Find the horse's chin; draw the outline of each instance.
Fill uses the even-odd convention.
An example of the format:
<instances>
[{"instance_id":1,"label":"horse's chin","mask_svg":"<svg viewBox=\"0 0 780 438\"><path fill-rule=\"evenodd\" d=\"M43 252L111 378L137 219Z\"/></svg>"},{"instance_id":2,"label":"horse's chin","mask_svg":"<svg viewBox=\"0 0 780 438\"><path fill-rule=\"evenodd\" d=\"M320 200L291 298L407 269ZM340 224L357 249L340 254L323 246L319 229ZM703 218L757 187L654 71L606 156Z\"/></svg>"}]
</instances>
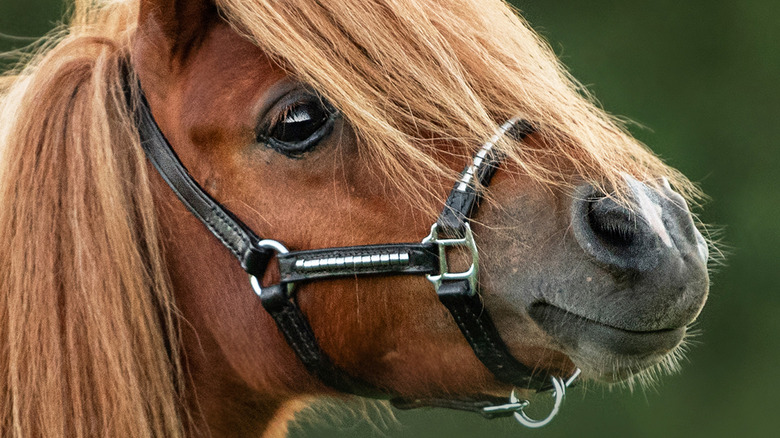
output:
<instances>
[{"instance_id":1,"label":"horse's chin","mask_svg":"<svg viewBox=\"0 0 780 438\"><path fill-rule=\"evenodd\" d=\"M643 331L613 326L570 312L548 303L536 303L528 309L529 315L539 326L559 343L563 351L583 372L583 376L589 379L609 383L627 382L631 385L636 380L644 382L651 380L659 373L675 372L683 350L687 327Z\"/></svg>"}]
</instances>

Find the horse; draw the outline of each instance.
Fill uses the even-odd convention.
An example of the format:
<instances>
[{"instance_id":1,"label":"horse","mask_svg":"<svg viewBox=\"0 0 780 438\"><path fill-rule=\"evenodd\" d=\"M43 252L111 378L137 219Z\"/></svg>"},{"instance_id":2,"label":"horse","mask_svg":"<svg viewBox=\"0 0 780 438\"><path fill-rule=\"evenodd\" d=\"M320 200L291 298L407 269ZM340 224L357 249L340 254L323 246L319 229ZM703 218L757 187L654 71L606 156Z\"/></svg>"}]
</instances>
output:
<instances>
[{"instance_id":1,"label":"horse","mask_svg":"<svg viewBox=\"0 0 780 438\"><path fill-rule=\"evenodd\" d=\"M522 414L523 400L495 399L513 388L523 397L554 387L557 400L579 369L583 380L638 383L660 371L676 370L689 328L706 302L708 247L689 209L701 196L695 185L640 144L569 75L550 48L510 6L499 0L102 0L75 0L68 20L0 81L0 436L25 436L285 436L288 422L311 401L325 396L347 401L353 394L393 400L399 407L442 406L496 414Z\"/></svg>"}]
</instances>

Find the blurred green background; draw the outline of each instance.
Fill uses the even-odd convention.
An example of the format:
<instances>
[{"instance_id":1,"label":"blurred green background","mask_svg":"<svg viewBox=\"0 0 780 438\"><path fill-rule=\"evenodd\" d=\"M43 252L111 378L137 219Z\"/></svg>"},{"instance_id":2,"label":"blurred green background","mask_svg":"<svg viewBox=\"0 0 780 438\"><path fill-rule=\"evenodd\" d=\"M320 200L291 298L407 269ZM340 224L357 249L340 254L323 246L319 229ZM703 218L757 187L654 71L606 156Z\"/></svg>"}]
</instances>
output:
<instances>
[{"instance_id":1,"label":"blurred green background","mask_svg":"<svg viewBox=\"0 0 780 438\"><path fill-rule=\"evenodd\" d=\"M524 430L510 420L489 422L470 415L443 411L397 412L398 421L382 427L388 415L374 415L381 431L365 422L362 415L320 415L318 420L294 428L292 437L513 437L518 436L551 437L751 437L778 436L780 425L780 253L780 147L780 3L776 0L743 0L736 2L693 0L633 0L547 1L515 0L515 4L536 30L543 34L579 80L588 86L610 112L633 119L648 128L631 127L635 135L704 188L712 199L700 213L703 221L724 228L724 242L730 254L726 266L716 268L710 299L697 327L701 332L681 374L664 378L656 389L631 392L591 386L572 391L560 417L543 431ZM0 51L30 42L16 37L42 36L59 18L64 8L59 0L0 0L0 38Z\"/></svg>"}]
</instances>

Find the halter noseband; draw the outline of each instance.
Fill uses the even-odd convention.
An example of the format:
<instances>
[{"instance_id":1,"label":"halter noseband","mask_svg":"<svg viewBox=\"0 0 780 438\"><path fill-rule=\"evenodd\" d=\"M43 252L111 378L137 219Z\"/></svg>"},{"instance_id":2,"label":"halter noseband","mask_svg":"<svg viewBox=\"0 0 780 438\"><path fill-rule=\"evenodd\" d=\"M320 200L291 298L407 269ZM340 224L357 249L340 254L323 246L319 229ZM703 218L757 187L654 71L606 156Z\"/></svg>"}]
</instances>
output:
<instances>
[{"instance_id":1,"label":"halter noseband","mask_svg":"<svg viewBox=\"0 0 780 438\"><path fill-rule=\"evenodd\" d=\"M469 222L479 205L481 194L478 189L488 185L500 162L500 155L492 148L506 134L520 141L535 131L528 121L515 118L504 123L493 137L482 146L450 192L443 211L427 237L420 243L368 245L296 251L290 251L280 242L259 237L230 211L213 198L190 176L153 118L146 98L141 91L134 106L141 143L148 158L179 199L230 251L249 275L253 289L289 344L308 371L328 386L339 391L374 398L389 398L397 408L408 409L426 406L442 407L474 412L492 418L514 415L518 421L529 427L540 427L548 423L557 412L567 388L578 376L579 370L566 381L558 377L539 376L512 356L481 301L477 285L479 258ZM477 357L499 380L521 387L539 391L554 390L555 407L547 419L539 421L529 419L522 410L530 403L512 396L508 399L480 395L466 399L431 399L411 400L395 398L341 371L320 348L312 329L296 302L295 285L301 282L367 275L425 275L433 284L440 301L446 306ZM470 253L472 264L464 272L451 272L447 262L447 248L460 247ZM274 254L278 262L281 279L277 285L261 286L261 280Z\"/></svg>"}]
</instances>

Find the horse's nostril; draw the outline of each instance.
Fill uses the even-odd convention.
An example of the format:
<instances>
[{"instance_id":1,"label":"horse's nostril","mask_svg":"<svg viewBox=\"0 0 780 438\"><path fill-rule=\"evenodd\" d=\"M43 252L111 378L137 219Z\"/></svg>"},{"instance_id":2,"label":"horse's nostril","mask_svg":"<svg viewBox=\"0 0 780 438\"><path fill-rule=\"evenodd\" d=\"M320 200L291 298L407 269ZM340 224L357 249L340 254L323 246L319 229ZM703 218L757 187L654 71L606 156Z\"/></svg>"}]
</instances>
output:
<instances>
[{"instance_id":1,"label":"horse's nostril","mask_svg":"<svg viewBox=\"0 0 780 438\"><path fill-rule=\"evenodd\" d=\"M587 204L587 214L586 218L587 224L602 245L610 247L614 250L618 251L631 246L637 237L636 218L627 208L621 206L606 196L594 196L589 197Z\"/></svg>"},{"instance_id":2,"label":"horse's nostril","mask_svg":"<svg viewBox=\"0 0 780 438\"><path fill-rule=\"evenodd\" d=\"M572 224L575 235L580 246L600 264L618 274L646 272L655 268L659 260L659 235L649 224L647 216L639 205L629 206L637 200L620 201L599 191L588 184L579 188L577 199L573 206Z\"/></svg>"},{"instance_id":3,"label":"horse's nostril","mask_svg":"<svg viewBox=\"0 0 780 438\"><path fill-rule=\"evenodd\" d=\"M701 240L683 199L666 185L652 187L626 176L628 193L626 201L619 201L589 185L579 186L572 208L572 227L577 242L597 263L616 274L658 273L659 266L675 266L689 259L703 265L706 261L706 251L702 251Z\"/></svg>"}]
</instances>

